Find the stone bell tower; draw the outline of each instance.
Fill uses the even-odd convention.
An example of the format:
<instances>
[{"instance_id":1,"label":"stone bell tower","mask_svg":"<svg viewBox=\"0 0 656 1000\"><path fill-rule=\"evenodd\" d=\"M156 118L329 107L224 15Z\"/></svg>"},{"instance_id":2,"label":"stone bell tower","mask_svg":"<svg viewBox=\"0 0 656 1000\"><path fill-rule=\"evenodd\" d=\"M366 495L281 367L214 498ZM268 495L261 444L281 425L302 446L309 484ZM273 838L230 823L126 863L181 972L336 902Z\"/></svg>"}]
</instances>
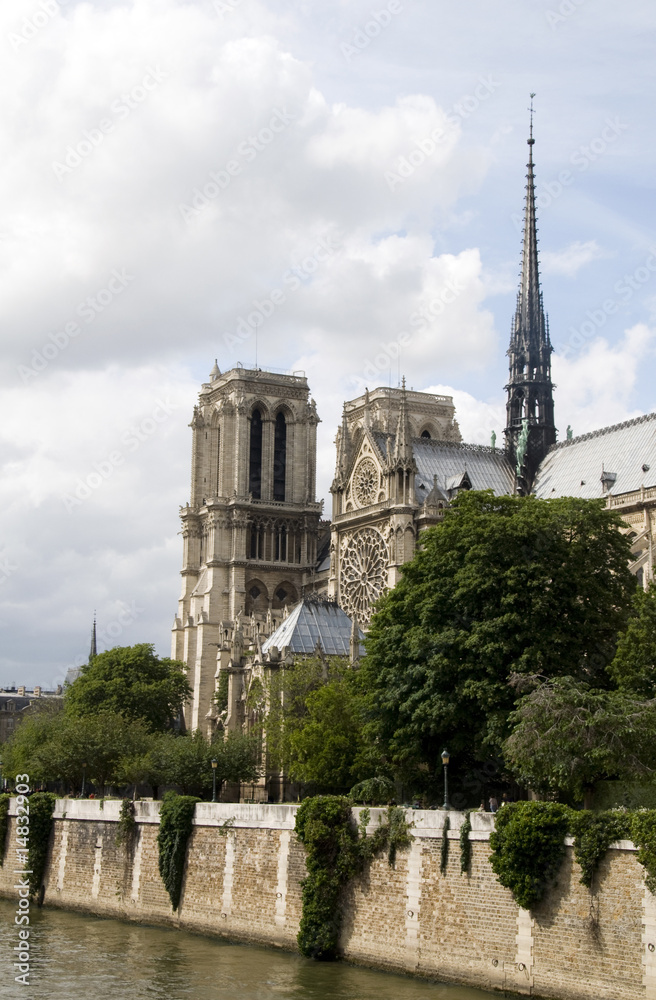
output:
<instances>
[{"instance_id":1,"label":"stone bell tower","mask_svg":"<svg viewBox=\"0 0 656 1000\"><path fill-rule=\"evenodd\" d=\"M317 411L304 376L236 368L222 374L215 363L208 382L202 386L191 424L193 430L191 499L180 511L183 541L182 592L172 634L172 656L187 663L188 680L193 690L191 702L184 710L187 728L201 728L212 703L218 650L233 627L264 636L281 621L287 607L296 603L312 580L316 561L321 504L315 500Z\"/></svg>"}]
</instances>

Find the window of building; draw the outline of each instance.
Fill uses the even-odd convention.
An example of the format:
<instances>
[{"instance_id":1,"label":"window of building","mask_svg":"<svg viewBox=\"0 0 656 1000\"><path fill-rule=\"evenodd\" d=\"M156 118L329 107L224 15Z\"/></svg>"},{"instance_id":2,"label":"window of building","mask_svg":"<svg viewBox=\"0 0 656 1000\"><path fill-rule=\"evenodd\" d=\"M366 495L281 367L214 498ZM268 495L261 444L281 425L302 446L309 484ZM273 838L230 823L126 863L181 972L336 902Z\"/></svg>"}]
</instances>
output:
<instances>
[{"instance_id":1,"label":"window of building","mask_svg":"<svg viewBox=\"0 0 656 1000\"><path fill-rule=\"evenodd\" d=\"M255 409L251 416L250 439L249 484L249 491L252 495L254 499L261 499L262 461L262 416L259 409Z\"/></svg>"},{"instance_id":2,"label":"window of building","mask_svg":"<svg viewBox=\"0 0 656 1000\"><path fill-rule=\"evenodd\" d=\"M276 501L285 501L286 461L286 422L284 414L281 411L276 418L275 424L274 449L273 499Z\"/></svg>"}]
</instances>

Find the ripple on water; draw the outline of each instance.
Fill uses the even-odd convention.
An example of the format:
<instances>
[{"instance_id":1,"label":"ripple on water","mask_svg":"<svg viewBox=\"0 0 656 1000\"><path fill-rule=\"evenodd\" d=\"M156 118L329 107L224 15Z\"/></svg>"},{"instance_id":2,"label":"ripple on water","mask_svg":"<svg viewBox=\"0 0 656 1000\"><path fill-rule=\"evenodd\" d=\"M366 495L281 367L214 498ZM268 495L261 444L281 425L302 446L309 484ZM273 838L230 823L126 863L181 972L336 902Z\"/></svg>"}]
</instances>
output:
<instances>
[{"instance_id":1,"label":"ripple on water","mask_svg":"<svg viewBox=\"0 0 656 1000\"><path fill-rule=\"evenodd\" d=\"M32 910L31 944L32 956L29 994L14 978L12 949L17 942L14 920L15 904L0 899L0 940L2 997L10 1000L41 998L69 1000L185 1000L359 1000L490 1000L491 994L473 989L440 984L358 968L344 963L318 963L275 949L233 944L167 928L149 927L55 910Z\"/></svg>"}]
</instances>

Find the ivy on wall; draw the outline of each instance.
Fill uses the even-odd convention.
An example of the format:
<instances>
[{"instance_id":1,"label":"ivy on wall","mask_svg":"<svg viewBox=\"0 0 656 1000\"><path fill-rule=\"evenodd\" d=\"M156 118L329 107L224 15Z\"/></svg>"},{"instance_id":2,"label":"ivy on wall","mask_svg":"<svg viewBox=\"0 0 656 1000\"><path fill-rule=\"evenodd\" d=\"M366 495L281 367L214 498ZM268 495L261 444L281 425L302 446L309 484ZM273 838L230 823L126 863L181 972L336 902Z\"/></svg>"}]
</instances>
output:
<instances>
[{"instance_id":1,"label":"ivy on wall","mask_svg":"<svg viewBox=\"0 0 656 1000\"><path fill-rule=\"evenodd\" d=\"M134 802L129 799L123 799L120 812L115 842L117 847L125 846L128 851L131 850L136 830L135 807Z\"/></svg>"},{"instance_id":2,"label":"ivy on wall","mask_svg":"<svg viewBox=\"0 0 656 1000\"><path fill-rule=\"evenodd\" d=\"M472 849L469 835L472 829L471 818L471 813L467 812L460 828L460 860L461 874L466 874L470 871Z\"/></svg>"},{"instance_id":3,"label":"ivy on wall","mask_svg":"<svg viewBox=\"0 0 656 1000\"><path fill-rule=\"evenodd\" d=\"M440 870L442 875L446 874L448 864L449 846L448 832L450 828L450 820L448 812L445 817L442 834L441 849Z\"/></svg>"},{"instance_id":4,"label":"ivy on wall","mask_svg":"<svg viewBox=\"0 0 656 1000\"><path fill-rule=\"evenodd\" d=\"M42 885L46 867L49 843L53 824L53 816L56 800L56 795L46 792L36 792L29 799L29 835L28 868L31 872L29 879L30 896L35 895L40 889Z\"/></svg>"},{"instance_id":5,"label":"ivy on wall","mask_svg":"<svg viewBox=\"0 0 656 1000\"><path fill-rule=\"evenodd\" d=\"M195 804L201 800L196 797L182 795L169 791L163 796L160 814L160 826L157 840L159 855L159 871L170 898L173 910L177 910L179 905L185 866L187 842L192 831Z\"/></svg>"},{"instance_id":6,"label":"ivy on wall","mask_svg":"<svg viewBox=\"0 0 656 1000\"><path fill-rule=\"evenodd\" d=\"M597 813L589 810L584 810L579 812L571 811L569 828L574 837L574 855L582 871L580 883L592 890L594 876L604 856L612 843L618 840L631 838L631 816L626 811L612 810Z\"/></svg>"},{"instance_id":7,"label":"ivy on wall","mask_svg":"<svg viewBox=\"0 0 656 1000\"><path fill-rule=\"evenodd\" d=\"M304 800L296 814L295 831L306 850L307 877L302 882L302 915L297 940L301 954L319 960L331 960L337 957L338 943L341 920L340 898L347 883L363 869L380 850L387 847L389 864L394 865L398 848L409 844L411 838L404 810L398 807L391 807L387 810L386 819L369 838L365 835L370 815L368 808L361 812L359 828L353 823L351 811L352 801L345 796L312 796Z\"/></svg>"},{"instance_id":8,"label":"ivy on wall","mask_svg":"<svg viewBox=\"0 0 656 1000\"><path fill-rule=\"evenodd\" d=\"M638 849L637 859L646 870L645 883L651 893L656 895L656 810L637 810L631 817L631 838Z\"/></svg>"},{"instance_id":9,"label":"ivy on wall","mask_svg":"<svg viewBox=\"0 0 656 1000\"><path fill-rule=\"evenodd\" d=\"M541 900L548 886L554 882L565 853L565 837L569 828L569 808L558 803L521 801L503 806L496 815L496 829L490 834L491 866L501 884L510 889L516 902L523 908L529 909Z\"/></svg>"},{"instance_id":10,"label":"ivy on wall","mask_svg":"<svg viewBox=\"0 0 656 1000\"><path fill-rule=\"evenodd\" d=\"M9 805L11 796L7 793L2 793L0 796L0 867L4 862L5 850L8 830L9 826Z\"/></svg>"}]
</instances>

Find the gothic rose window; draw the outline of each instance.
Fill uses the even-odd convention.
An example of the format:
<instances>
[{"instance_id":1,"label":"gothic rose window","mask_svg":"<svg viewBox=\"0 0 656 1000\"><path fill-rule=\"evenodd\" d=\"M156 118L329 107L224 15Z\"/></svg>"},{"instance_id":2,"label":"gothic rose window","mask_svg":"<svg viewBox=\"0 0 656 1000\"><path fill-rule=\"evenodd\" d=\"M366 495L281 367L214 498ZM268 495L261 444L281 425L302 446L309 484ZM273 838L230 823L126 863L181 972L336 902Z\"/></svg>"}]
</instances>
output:
<instances>
[{"instance_id":1,"label":"gothic rose window","mask_svg":"<svg viewBox=\"0 0 656 1000\"><path fill-rule=\"evenodd\" d=\"M388 556L387 547L381 534L373 528L363 528L355 533L346 540L341 561L340 584L340 604L348 615L357 617L360 624L368 624L372 605L387 587L387 574Z\"/></svg>"},{"instance_id":2,"label":"gothic rose window","mask_svg":"<svg viewBox=\"0 0 656 1000\"><path fill-rule=\"evenodd\" d=\"M378 483L379 481L378 470L374 462L369 458L365 458L357 465L353 478L353 490L356 501L360 507L368 506L376 502L378 494Z\"/></svg>"}]
</instances>

